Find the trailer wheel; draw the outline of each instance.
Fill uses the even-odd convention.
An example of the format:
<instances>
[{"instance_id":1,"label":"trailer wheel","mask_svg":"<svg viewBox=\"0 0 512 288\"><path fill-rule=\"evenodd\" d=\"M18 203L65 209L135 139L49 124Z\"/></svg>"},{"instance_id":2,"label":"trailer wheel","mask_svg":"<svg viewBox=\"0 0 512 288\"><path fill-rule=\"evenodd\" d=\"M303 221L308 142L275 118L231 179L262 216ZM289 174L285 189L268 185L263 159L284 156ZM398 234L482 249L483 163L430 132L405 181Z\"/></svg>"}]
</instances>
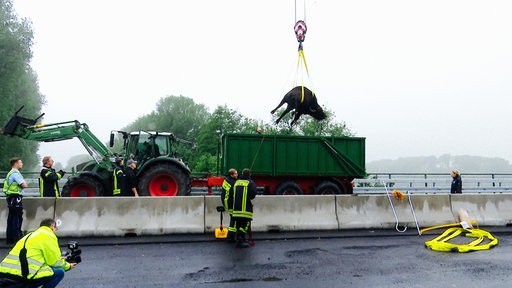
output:
<instances>
[{"instance_id":1,"label":"trailer wheel","mask_svg":"<svg viewBox=\"0 0 512 288\"><path fill-rule=\"evenodd\" d=\"M148 169L140 178L138 188L140 196L185 196L190 194L190 180L188 175L180 169L173 165L168 163L159 163Z\"/></svg>"},{"instance_id":2,"label":"trailer wheel","mask_svg":"<svg viewBox=\"0 0 512 288\"><path fill-rule=\"evenodd\" d=\"M287 182L280 183L277 187L275 191L276 196L277 195L301 195L304 193L303 192L299 185L292 181L285 181Z\"/></svg>"},{"instance_id":3,"label":"trailer wheel","mask_svg":"<svg viewBox=\"0 0 512 288\"><path fill-rule=\"evenodd\" d=\"M321 195L330 195L341 194L341 190L339 186L335 183L330 181L326 181L322 182L317 186L315 190L316 194Z\"/></svg>"},{"instance_id":4,"label":"trailer wheel","mask_svg":"<svg viewBox=\"0 0 512 288\"><path fill-rule=\"evenodd\" d=\"M103 184L97 179L89 175L78 175L80 176L70 178L65 184L62 189L61 196L64 197L90 197L105 196L105 190Z\"/></svg>"}]
</instances>

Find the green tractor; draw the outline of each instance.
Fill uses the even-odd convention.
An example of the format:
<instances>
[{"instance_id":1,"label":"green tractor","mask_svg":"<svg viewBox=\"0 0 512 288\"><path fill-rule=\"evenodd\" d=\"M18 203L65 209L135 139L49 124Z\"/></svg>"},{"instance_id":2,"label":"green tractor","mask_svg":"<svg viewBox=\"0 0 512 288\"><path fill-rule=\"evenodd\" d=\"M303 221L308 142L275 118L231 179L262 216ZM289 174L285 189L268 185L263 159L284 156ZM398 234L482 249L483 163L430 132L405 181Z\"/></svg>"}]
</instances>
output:
<instances>
[{"instance_id":1,"label":"green tractor","mask_svg":"<svg viewBox=\"0 0 512 288\"><path fill-rule=\"evenodd\" d=\"M138 190L140 196L184 196L190 194L190 170L184 162L175 155L175 145L179 141L173 133L163 132L136 131L129 133L121 131L115 131L123 135L123 152L119 154L114 154L90 131L87 125L76 120L49 124L35 124L44 114L34 119L25 118L17 115L23 108L22 106L9 121L3 130L3 135L14 136L33 141L48 142L67 140L77 138L94 160L76 166L77 173L69 177L62 189L62 197L83 197L106 196L112 195L114 162L116 158L120 157L126 160L131 159L137 161L137 168ZM114 144L115 135L113 131L110 136L110 147Z\"/></svg>"}]
</instances>

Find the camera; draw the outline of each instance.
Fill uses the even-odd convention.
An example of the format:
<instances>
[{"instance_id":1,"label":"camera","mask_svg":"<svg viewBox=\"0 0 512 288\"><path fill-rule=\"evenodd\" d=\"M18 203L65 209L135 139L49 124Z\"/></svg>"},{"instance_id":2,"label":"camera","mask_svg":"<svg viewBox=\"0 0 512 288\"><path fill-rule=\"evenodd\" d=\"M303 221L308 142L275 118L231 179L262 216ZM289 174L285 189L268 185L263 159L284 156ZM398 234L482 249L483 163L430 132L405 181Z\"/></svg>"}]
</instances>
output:
<instances>
[{"instance_id":1,"label":"camera","mask_svg":"<svg viewBox=\"0 0 512 288\"><path fill-rule=\"evenodd\" d=\"M69 241L67 244L67 246L69 250L64 253L65 258L66 256L65 260L70 263L80 263L81 261L81 249L78 248L78 242L76 241Z\"/></svg>"}]
</instances>

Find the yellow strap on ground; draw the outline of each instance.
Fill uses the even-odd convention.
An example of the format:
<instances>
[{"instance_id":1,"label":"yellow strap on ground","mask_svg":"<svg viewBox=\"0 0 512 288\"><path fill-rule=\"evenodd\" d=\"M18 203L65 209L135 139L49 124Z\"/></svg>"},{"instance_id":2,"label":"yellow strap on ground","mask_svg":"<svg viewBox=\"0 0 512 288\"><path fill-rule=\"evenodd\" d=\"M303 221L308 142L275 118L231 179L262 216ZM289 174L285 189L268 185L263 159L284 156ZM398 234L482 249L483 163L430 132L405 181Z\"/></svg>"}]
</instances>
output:
<instances>
[{"instance_id":1,"label":"yellow strap on ground","mask_svg":"<svg viewBox=\"0 0 512 288\"><path fill-rule=\"evenodd\" d=\"M498 239L493 236L492 234L487 231L480 229L467 229L459 227L454 227L446 230L444 233L433 239L425 242L426 247L436 251L449 252L459 252L463 253L472 251L487 250L498 244ZM466 237L475 238L474 240L468 243L464 244L451 243L447 241L455 238L462 234ZM484 244L482 244L487 237L488 241Z\"/></svg>"},{"instance_id":2,"label":"yellow strap on ground","mask_svg":"<svg viewBox=\"0 0 512 288\"><path fill-rule=\"evenodd\" d=\"M420 235L427 231L443 228L459 226L461 225L459 222L457 223L444 224L442 225L434 226L422 229L421 231L420 229ZM479 223L476 221L471 221L466 223L473 225Z\"/></svg>"}]
</instances>

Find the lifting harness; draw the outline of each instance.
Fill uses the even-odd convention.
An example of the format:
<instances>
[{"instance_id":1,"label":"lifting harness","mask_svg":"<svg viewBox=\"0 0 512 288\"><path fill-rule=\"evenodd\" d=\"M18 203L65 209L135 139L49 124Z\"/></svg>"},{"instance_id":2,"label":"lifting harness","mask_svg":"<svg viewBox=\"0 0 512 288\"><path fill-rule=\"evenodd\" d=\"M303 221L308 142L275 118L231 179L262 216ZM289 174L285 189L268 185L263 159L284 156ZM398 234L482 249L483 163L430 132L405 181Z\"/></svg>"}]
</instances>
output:
<instances>
[{"instance_id":1,"label":"lifting harness","mask_svg":"<svg viewBox=\"0 0 512 288\"><path fill-rule=\"evenodd\" d=\"M431 240L425 242L425 246L431 249L436 251L449 252L466 252L483 250L487 250L497 245L499 240L492 235L492 234L487 231L481 229L473 228L453 227L446 230L445 232ZM462 234L466 237L473 238L475 239L468 243L462 244L452 243L448 241ZM486 237L489 240L483 243Z\"/></svg>"},{"instance_id":2,"label":"lifting harness","mask_svg":"<svg viewBox=\"0 0 512 288\"><path fill-rule=\"evenodd\" d=\"M303 66L306 72L308 79L310 79L309 72L303 48L303 44L307 30L307 26L305 22L306 17L305 4L304 0L304 20L297 20L297 1L295 1L295 20L296 22L294 26L294 30L296 37L299 44L298 49L297 74L303 70ZM303 73L301 73L301 79L302 95L300 103L303 103L304 99L304 82ZM294 87L298 86L295 80Z\"/></svg>"}]
</instances>

